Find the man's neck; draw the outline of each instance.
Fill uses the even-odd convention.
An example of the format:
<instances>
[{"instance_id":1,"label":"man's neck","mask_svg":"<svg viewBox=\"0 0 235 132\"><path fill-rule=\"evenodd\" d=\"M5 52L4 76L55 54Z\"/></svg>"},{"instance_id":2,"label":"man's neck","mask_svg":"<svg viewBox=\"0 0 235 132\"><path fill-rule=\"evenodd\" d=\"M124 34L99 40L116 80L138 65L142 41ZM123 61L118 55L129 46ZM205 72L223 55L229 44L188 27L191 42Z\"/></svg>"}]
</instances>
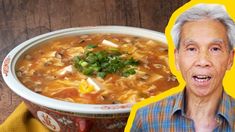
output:
<instances>
[{"instance_id":1,"label":"man's neck","mask_svg":"<svg viewBox=\"0 0 235 132\"><path fill-rule=\"evenodd\" d=\"M222 96L222 88L220 89L209 96L204 97L200 97L188 92L188 94L186 89L186 115L193 120L195 124L195 128L199 131L202 130L201 128L210 128L213 130L217 125L215 118L215 114L216 114L219 103ZM197 127L198 126L200 126L200 128Z\"/></svg>"}]
</instances>

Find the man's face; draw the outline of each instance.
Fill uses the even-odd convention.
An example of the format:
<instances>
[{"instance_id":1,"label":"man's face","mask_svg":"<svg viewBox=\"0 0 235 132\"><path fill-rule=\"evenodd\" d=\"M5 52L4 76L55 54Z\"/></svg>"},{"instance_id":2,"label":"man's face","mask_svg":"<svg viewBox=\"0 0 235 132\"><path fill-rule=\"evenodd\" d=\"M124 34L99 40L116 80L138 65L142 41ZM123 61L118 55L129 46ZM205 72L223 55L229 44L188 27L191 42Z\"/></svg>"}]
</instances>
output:
<instances>
[{"instance_id":1,"label":"man's face","mask_svg":"<svg viewBox=\"0 0 235 132\"><path fill-rule=\"evenodd\" d=\"M222 81L226 70L230 69L232 65L233 61L233 52L229 51L228 46L228 41L226 33L226 29L223 24L218 21L213 20L209 19L204 19L196 21L188 22L183 25L181 35L180 41L180 45L179 49L175 50L175 56L177 69L180 70L186 82L186 87L189 91L197 96L207 96L211 94L215 91L222 88Z\"/></svg>"}]
</instances>

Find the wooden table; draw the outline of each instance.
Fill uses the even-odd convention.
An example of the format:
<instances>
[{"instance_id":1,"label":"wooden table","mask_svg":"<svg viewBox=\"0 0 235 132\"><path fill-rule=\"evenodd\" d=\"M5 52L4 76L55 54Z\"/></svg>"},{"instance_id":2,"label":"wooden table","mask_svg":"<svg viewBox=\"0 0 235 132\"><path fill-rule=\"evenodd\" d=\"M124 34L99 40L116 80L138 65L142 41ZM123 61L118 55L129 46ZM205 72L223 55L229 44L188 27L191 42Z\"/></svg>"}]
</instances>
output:
<instances>
[{"instance_id":1,"label":"wooden table","mask_svg":"<svg viewBox=\"0 0 235 132\"><path fill-rule=\"evenodd\" d=\"M85 26L106 25L123 25L139 27L155 30L163 32L172 13L179 7L189 0L53 0L4 0L0 0L0 63L1 65L4 58L10 50L26 40L38 35L52 31L65 28ZM1 76L0 79L0 123L3 122L22 100L7 87Z\"/></svg>"}]
</instances>

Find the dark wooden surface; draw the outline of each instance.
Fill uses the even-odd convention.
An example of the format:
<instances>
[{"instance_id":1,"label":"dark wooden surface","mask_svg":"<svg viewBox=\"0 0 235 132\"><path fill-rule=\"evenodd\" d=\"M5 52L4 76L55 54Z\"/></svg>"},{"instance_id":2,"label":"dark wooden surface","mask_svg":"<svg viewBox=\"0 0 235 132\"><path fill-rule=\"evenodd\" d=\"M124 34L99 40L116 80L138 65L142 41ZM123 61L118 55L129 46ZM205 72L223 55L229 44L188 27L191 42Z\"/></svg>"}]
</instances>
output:
<instances>
[{"instance_id":1,"label":"dark wooden surface","mask_svg":"<svg viewBox=\"0 0 235 132\"><path fill-rule=\"evenodd\" d=\"M53 0L0 0L0 65L9 51L22 42L35 36L52 31L65 28L85 26L106 25L125 25L150 29L163 32L172 13L179 7L189 0ZM13 93L5 84L1 75L0 80L0 125L5 120L21 101L20 97Z\"/></svg>"}]
</instances>

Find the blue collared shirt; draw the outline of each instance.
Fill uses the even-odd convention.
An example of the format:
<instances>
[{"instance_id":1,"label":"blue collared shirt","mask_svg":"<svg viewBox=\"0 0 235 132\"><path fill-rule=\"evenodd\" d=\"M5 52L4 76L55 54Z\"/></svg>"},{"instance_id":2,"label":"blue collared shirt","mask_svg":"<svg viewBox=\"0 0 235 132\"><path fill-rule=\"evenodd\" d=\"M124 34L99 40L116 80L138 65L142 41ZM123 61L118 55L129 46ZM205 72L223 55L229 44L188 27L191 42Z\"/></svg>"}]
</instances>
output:
<instances>
[{"instance_id":1,"label":"blue collared shirt","mask_svg":"<svg viewBox=\"0 0 235 132\"><path fill-rule=\"evenodd\" d=\"M185 104L184 106L185 98L185 92L183 91L179 93L166 98L158 102L150 104L138 110L135 117L134 121L132 125L131 132L186 132L194 132L195 130L194 125L194 121L188 117L186 115L184 109L185 111ZM219 105L216 115L216 120L218 125L214 130L213 132L235 132L235 100L223 91L222 99Z\"/></svg>"}]
</instances>

